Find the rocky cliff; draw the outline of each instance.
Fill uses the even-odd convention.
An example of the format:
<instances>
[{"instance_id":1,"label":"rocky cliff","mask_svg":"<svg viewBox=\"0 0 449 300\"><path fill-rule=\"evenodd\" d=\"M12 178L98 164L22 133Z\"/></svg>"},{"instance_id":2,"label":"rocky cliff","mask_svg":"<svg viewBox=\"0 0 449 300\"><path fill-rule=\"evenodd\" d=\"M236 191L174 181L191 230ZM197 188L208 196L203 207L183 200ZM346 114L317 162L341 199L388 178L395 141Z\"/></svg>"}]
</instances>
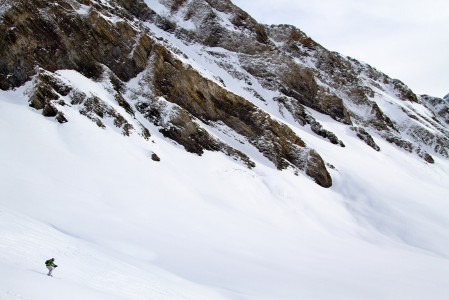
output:
<instances>
[{"instance_id":1,"label":"rocky cliff","mask_svg":"<svg viewBox=\"0 0 449 300\"><path fill-rule=\"evenodd\" d=\"M327 50L298 29L288 25L261 25L229 1L207 0L68 0L44 1L6 0L0 5L0 89L13 89L29 82L29 105L61 123L70 122L63 111L74 108L101 128L114 126L124 135L136 134L148 140L152 133L148 124L190 152L201 155L206 151L220 151L251 168L257 165L251 154L219 137L223 134L259 152L280 170L289 169L305 174L324 187L332 186L332 179L319 152L309 147L301 136L301 131L308 130L332 144L336 152L345 146L344 141L318 121L317 116L326 115L345 126L370 147L368 151L383 151L374 141L382 139L421 157L428 163L434 163L434 156L449 157L449 107L447 99L416 95L404 84L358 61ZM61 70L74 70L84 79L103 84L106 94L99 95L86 87L61 76Z\"/></svg>"}]
</instances>

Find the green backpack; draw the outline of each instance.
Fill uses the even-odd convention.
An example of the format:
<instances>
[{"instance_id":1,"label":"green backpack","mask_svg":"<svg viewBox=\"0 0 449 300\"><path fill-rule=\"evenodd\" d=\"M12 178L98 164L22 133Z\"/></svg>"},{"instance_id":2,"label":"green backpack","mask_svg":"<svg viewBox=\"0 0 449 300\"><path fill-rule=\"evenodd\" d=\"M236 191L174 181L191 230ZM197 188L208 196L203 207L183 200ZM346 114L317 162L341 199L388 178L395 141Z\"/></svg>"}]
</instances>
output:
<instances>
[{"instance_id":1,"label":"green backpack","mask_svg":"<svg viewBox=\"0 0 449 300\"><path fill-rule=\"evenodd\" d=\"M52 259L50 259L46 261L45 264L48 268L48 266L53 266L53 264L54 260Z\"/></svg>"}]
</instances>

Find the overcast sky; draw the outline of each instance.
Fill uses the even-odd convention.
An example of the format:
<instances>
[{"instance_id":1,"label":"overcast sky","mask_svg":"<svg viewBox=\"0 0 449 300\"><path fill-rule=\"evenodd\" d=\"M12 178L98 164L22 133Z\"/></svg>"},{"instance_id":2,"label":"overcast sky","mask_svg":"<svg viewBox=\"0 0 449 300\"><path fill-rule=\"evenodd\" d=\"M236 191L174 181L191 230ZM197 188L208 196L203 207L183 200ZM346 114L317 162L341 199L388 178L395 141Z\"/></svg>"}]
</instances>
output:
<instances>
[{"instance_id":1,"label":"overcast sky","mask_svg":"<svg viewBox=\"0 0 449 300\"><path fill-rule=\"evenodd\" d=\"M290 0L231 0L237 5L253 16L258 22L266 24L290 24L295 25L319 43L330 50L336 51L363 61L375 67L393 78L398 78L409 86L415 93L431 95L441 97L449 93L449 0Z\"/></svg>"}]
</instances>

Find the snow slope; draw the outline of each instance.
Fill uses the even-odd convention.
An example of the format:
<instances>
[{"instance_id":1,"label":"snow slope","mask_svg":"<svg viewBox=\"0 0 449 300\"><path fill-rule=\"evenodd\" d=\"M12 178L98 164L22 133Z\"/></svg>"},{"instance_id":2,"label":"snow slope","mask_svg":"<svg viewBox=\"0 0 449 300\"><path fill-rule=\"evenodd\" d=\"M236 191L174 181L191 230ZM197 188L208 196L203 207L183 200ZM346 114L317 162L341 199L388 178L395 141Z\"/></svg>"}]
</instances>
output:
<instances>
[{"instance_id":1,"label":"snow slope","mask_svg":"<svg viewBox=\"0 0 449 300\"><path fill-rule=\"evenodd\" d=\"M197 123L215 138L247 154L257 165L251 170L222 153L206 151L201 157L187 152L182 146L162 136L158 127L136 111L131 114L116 100L112 84L108 79L94 81L73 70L57 70L54 75L66 85L98 99L123 117L133 127L129 137L114 125L114 119L106 114L101 119L104 130L80 113L83 107L62 94L53 105L70 121L62 125L29 106L29 97L34 83L30 82L14 90L0 92L0 299L105 299L284 300L315 299L447 300L449 293L449 160L429 147L425 149L434 155L435 163L429 164L419 157L389 143L375 129L366 127L382 150L378 153L360 140L348 126L306 107L307 113L344 142L345 148L333 144L313 132L309 125L301 126L288 110L272 99L283 94L265 87L243 67L241 53L184 40L149 21L141 24L156 43L202 76L257 105L272 118L289 126L310 147L317 150L326 162L333 181L332 188L324 189L300 172L298 177L292 169L281 171L242 136L220 122ZM362 74L360 83L375 92L371 99L402 128L409 126L436 128L430 120L435 115L422 104L402 100L388 83L375 81ZM188 13L183 6L173 15L166 5L174 2L169 0L145 0L157 14L168 18L185 30L196 30L203 17L200 10L192 19L184 18ZM151 87L140 79L152 75L149 68L125 84L123 97L131 105L151 94ZM361 120L372 117L371 107L351 104L343 91L331 86L333 78L320 70L323 80L318 82L340 96ZM231 32L239 32L231 21L232 15L213 9L219 24ZM52 278L47 277L44 261L53 256L58 266ZM311 55L296 60L303 67L314 68L316 63ZM160 110L163 122L176 105L165 100L166 108ZM115 26L126 19L98 14ZM148 141L138 134L143 125L152 133ZM90 7L80 6L76 13L82 16L89 16ZM103 6L112 9L111 1L101 0ZM242 31L241 37L251 38L251 31ZM154 153L160 157L160 163L151 159Z\"/></svg>"},{"instance_id":2,"label":"snow slope","mask_svg":"<svg viewBox=\"0 0 449 300\"><path fill-rule=\"evenodd\" d=\"M201 157L188 153L153 130L151 141L146 141L135 134L126 138L111 127L104 130L92 125L91 121L74 110L63 111L71 121L62 125L27 106L26 85L14 91L0 91L0 250L0 299L243 299L247 300L334 299L446 299L449 292L449 257L448 222L449 161L437 157L433 166L379 139L375 139L384 151L376 152L360 141L346 126L318 113L314 117L344 140L347 148L334 152L335 146L300 128L308 143L322 153L325 160L337 168L331 171L334 183L331 189L323 189L304 176L296 176L290 171L279 172L270 164L258 164L255 169L249 170L223 154L207 152ZM54 256L58 265L53 278L45 277L44 260ZM161 157L161 163L150 160L153 151ZM91 87L99 93L100 87Z\"/></svg>"}]
</instances>

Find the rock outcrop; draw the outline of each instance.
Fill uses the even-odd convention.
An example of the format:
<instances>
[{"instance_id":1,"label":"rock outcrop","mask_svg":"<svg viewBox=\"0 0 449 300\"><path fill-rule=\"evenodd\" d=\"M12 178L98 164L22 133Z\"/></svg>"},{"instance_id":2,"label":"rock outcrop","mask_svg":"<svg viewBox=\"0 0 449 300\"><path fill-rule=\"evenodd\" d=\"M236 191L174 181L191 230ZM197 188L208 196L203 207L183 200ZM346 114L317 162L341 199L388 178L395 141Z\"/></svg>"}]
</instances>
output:
<instances>
[{"instance_id":1,"label":"rock outcrop","mask_svg":"<svg viewBox=\"0 0 449 300\"><path fill-rule=\"evenodd\" d=\"M374 150L379 151L381 150L379 146L377 145L372 137L364 128L358 127L350 127L350 129L356 133L357 137L361 139L363 141L369 146L374 149Z\"/></svg>"},{"instance_id":2,"label":"rock outcrop","mask_svg":"<svg viewBox=\"0 0 449 300\"><path fill-rule=\"evenodd\" d=\"M65 112L73 108L102 128L112 125L123 135L137 134L148 140L152 134L143 124L149 122L166 137L181 145L189 152L201 155L206 151L219 151L251 168L258 163L246 153L229 145L213 133L225 129L234 137L256 149L279 169L293 168L296 173L302 172L324 187L332 186L332 179L321 156L298 135L303 129L340 147L346 146L318 115L344 126L349 126L361 140L377 151L381 150L372 137L380 138L419 156L431 164L435 161L432 155L448 157L449 141L449 110L448 99L416 95L400 81L391 78L369 66L325 49L297 28L287 25L263 25L227 0L165 0L150 8L143 0L66 0L44 1L6 0L0 20L0 88L4 90L15 88L32 79L32 87L29 91L29 105L61 123L70 122ZM93 82L102 83L109 96L105 99L81 86L74 86L59 77L59 70L74 70ZM389 113L392 106L396 113Z\"/></svg>"}]
</instances>

